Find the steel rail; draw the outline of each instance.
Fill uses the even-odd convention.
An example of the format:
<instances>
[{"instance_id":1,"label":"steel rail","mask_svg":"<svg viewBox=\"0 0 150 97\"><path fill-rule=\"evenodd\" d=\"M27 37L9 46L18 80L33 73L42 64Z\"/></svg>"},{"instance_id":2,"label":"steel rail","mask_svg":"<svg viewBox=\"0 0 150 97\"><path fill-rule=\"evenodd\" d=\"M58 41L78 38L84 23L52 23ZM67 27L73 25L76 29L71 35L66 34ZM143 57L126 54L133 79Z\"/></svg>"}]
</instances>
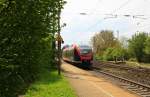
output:
<instances>
[{"instance_id":1,"label":"steel rail","mask_svg":"<svg viewBox=\"0 0 150 97\"><path fill-rule=\"evenodd\" d=\"M150 97L150 86L137 82L129 79L118 76L110 73L108 73L104 71L100 71L99 68L93 68L93 71L95 71L102 74L106 75L115 79L119 80L121 83L128 84L128 86L133 86L129 88L132 88L129 90L133 91L139 95L143 97ZM142 91L140 90L145 90L143 92L139 93L136 91ZM148 94L148 96L147 96L143 94Z\"/></svg>"}]
</instances>

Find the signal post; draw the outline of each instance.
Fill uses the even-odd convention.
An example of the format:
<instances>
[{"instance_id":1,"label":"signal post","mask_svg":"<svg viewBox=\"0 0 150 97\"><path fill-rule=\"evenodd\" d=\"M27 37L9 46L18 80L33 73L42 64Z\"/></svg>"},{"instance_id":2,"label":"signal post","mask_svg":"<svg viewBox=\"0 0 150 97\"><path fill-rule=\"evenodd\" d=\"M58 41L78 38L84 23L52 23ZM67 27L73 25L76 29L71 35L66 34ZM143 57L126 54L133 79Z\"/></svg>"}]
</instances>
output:
<instances>
[{"instance_id":1,"label":"signal post","mask_svg":"<svg viewBox=\"0 0 150 97\"><path fill-rule=\"evenodd\" d=\"M58 54L57 52L58 56L57 54L58 64L57 62L58 75L61 75L61 52L62 54L61 47L61 43L63 43L64 42L59 32L57 35L56 33L55 39L57 43L57 50Z\"/></svg>"}]
</instances>

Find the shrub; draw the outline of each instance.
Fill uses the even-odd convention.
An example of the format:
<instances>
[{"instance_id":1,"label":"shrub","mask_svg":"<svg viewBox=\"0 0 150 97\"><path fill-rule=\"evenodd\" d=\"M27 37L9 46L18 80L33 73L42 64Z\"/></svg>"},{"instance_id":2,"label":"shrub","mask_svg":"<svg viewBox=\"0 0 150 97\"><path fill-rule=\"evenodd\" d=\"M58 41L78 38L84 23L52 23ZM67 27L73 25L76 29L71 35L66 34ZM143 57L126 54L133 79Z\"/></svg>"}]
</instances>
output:
<instances>
[{"instance_id":1,"label":"shrub","mask_svg":"<svg viewBox=\"0 0 150 97\"><path fill-rule=\"evenodd\" d=\"M104 60L111 61L115 60L114 59L112 52L113 52L114 48L107 48L106 51L105 51L103 56Z\"/></svg>"},{"instance_id":2,"label":"shrub","mask_svg":"<svg viewBox=\"0 0 150 97\"><path fill-rule=\"evenodd\" d=\"M59 23L59 15L61 11L63 4L62 0L1 0L0 3L0 97L17 97L17 95L25 91L25 90L28 86L32 82L38 77L37 75L40 70L41 64L41 63L48 64L52 63L54 59L55 48L52 48L52 44L54 40L54 33L60 31L58 21Z\"/></svg>"},{"instance_id":3,"label":"shrub","mask_svg":"<svg viewBox=\"0 0 150 97\"><path fill-rule=\"evenodd\" d=\"M145 43L148 36L147 34L143 32L143 33L136 34L132 36L132 37L129 41L129 47L128 48L130 52L130 54L135 55L131 57L135 57L136 58L138 62L142 62L144 60L142 59L145 55L144 49L145 47Z\"/></svg>"}]
</instances>

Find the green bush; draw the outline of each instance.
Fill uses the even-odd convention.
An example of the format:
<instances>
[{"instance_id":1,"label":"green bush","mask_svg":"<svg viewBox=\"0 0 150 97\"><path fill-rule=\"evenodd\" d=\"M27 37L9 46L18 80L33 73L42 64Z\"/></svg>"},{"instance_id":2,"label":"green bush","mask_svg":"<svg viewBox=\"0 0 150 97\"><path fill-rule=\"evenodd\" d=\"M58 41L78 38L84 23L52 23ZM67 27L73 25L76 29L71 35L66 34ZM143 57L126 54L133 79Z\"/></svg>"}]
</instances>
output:
<instances>
[{"instance_id":1,"label":"green bush","mask_svg":"<svg viewBox=\"0 0 150 97\"><path fill-rule=\"evenodd\" d=\"M145 53L150 55L150 37L149 35L145 42L145 50L144 48Z\"/></svg>"},{"instance_id":2,"label":"green bush","mask_svg":"<svg viewBox=\"0 0 150 97\"><path fill-rule=\"evenodd\" d=\"M113 53L112 53L114 49L115 48L107 48L103 55L103 59L109 61L113 61L114 60Z\"/></svg>"},{"instance_id":3,"label":"green bush","mask_svg":"<svg viewBox=\"0 0 150 97\"><path fill-rule=\"evenodd\" d=\"M137 62L137 59L135 58L130 58L129 61Z\"/></svg>"},{"instance_id":4,"label":"green bush","mask_svg":"<svg viewBox=\"0 0 150 97\"><path fill-rule=\"evenodd\" d=\"M96 60L103 60L103 56L101 55L95 55L94 58Z\"/></svg>"},{"instance_id":5,"label":"green bush","mask_svg":"<svg viewBox=\"0 0 150 97\"><path fill-rule=\"evenodd\" d=\"M148 37L148 34L143 32L138 34L133 35L131 39L129 41L129 48L128 46L129 52L130 54L134 56L131 56L136 58L138 62L142 62L143 60L143 58L146 54L144 50L145 48L145 43Z\"/></svg>"},{"instance_id":6,"label":"green bush","mask_svg":"<svg viewBox=\"0 0 150 97\"><path fill-rule=\"evenodd\" d=\"M41 64L42 63L44 63L46 67L47 65L48 64L53 63L55 50L52 46L52 45L54 41L54 33L60 31L58 21L59 23L59 15L61 11L63 4L62 0L1 0L0 3L0 97L16 97L20 94L24 92L29 85L38 77L37 75L40 70Z\"/></svg>"},{"instance_id":7,"label":"green bush","mask_svg":"<svg viewBox=\"0 0 150 97\"><path fill-rule=\"evenodd\" d=\"M125 49L121 47L117 47L119 48L115 47L113 48L107 48L103 55L103 60L110 61L115 61L116 59L121 60L126 59L126 61L129 57L126 49Z\"/></svg>"}]
</instances>

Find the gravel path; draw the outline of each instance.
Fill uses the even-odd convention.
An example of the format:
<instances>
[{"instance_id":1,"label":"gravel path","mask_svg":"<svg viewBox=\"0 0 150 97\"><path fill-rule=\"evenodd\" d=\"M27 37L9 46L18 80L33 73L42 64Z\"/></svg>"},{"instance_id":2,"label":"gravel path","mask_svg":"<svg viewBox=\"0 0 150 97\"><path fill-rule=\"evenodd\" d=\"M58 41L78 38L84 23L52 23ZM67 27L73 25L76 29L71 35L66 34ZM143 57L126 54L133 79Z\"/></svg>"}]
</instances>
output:
<instances>
[{"instance_id":1,"label":"gravel path","mask_svg":"<svg viewBox=\"0 0 150 97\"><path fill-rule=\"evenodd\" d=\"M140 97L135 94L132 94L132 93L126 90L122 89L119 87L115 85L114 85L103 78L98 78L91 73L87 71L81 69L67 63L63 62L62 67L63 70L66 78L67 78L79 97Z\"/></svg>"}]
</instances>

